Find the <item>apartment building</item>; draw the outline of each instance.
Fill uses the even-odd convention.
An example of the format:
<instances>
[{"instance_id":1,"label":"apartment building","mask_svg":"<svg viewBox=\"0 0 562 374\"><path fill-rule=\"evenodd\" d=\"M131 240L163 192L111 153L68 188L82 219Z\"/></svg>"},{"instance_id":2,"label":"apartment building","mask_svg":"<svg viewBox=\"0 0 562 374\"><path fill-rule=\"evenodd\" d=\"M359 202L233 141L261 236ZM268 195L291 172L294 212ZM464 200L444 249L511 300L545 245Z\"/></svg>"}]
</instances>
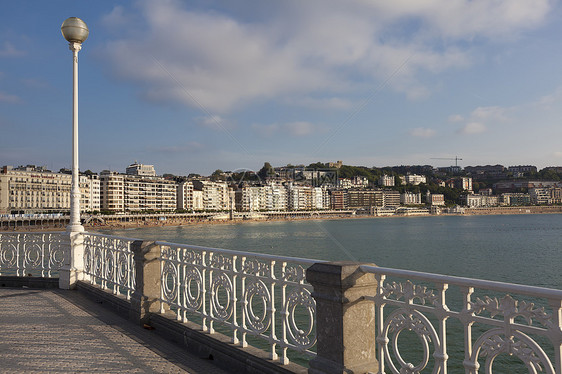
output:
<instances>
[{"instance_id":1,"label":"apartment building","mask_svg":"<svg viewBox=\"0 0 562 374\"><path fill-rule=\"evenodd\" d=\"M185 181L177 184L177 209L184 210L190 210L194 209L194 187L192 181Z\"/></svg>"},{"instance_id":2,"label":"apartment building","mask_svg":"<svg viewBox=\"0 0 562 374\"><path fill-rule=\"evenodd\" d=\"M407 184L416 185L418 185L422 183L427 183L427 179L426 176L422 175L412 174L408 174L405 176L400 178Z\"/></svg>"},{"instance_id":3,"label":"apartment building","mask_svg":"<svg viewBox=\"0 0 562 374\"><path fill-rule=\"evenodd\" d=\"M139 164L136 160L133 164L129 165L126 169L126 175L147 176L156 176L156 173L153 165L147 165Z\"/></svg>"},{"instance_id":4,"label":"apartment building","mask_svg":"<svg viewBox=\"0 0 562 374\"><path fill-rule=\"evenodd\" d=\"M485 207L491 207L499 205L499 200L498 196L487 195L477 194L469 194L465 196L465 202L466 206L470 208Z\"/></svg>"},{"instance_id":5,"label":"apartment building","mask_svg":"<svg viewBox=\"0 0 562 374\"><path fill-rule=\"evenodd\" d=\"M194 190L201 191L203 209L208 210L217 211L228 210L230 207L230 199L229 188L225 182L215 182L207 180L194 180L193 183Z\"/></svg>"},{"instance_id":6,"label":"apartment building","mask_svg":"<svg viewBox=\"0 0 562 374\"><path fill-rule=\"evenodd\" d=\"M382 195L383 199L382 206L385 207L396 207L400 206L400 193L397 191L389 190L385 190Z\"/></svg>"},{"instance_id":7,"label":"apartment building","mask_svg":"<svg viewBox=\"0 0 562 374\"><path fill-rule=\"evenodd\" d=\"M395 185L395 177L391 175L385 175L382 175L379 180L379 185L385 187L391 187Z\"/></svg>"},{"instance_id":8,"label":"apartment building","mask_svg":"<svg viewBox=\"0 0 562 374\"><path fill-rule=\"evenodd\" d=\"M418 205L422 204L422 202L421 193L406 192L400 195L400 203L404 205Z\"/></svg>"},{"instance_id":9,"label":"apartment building","mask_svg":"<svg viewBox=\"0 0 562 374\"><path fill-rule=\"evenodd\" d=\"M70 207L70 195L72 180L72 176L68 174L50 172L43 167L28 166L15 168L5 166L0 169L0 214L15 213L39 213L69 211ZM81 211L90 211L99 210L99 181L96 176L89 176L81 175L79 179L81 194Z\"/></svg>"},{"instance_id":10,"label":"apartment building","mask_svg":"<svg viewBox=\"0 0 562 374\"><path fill-rule=\"evenodd\" d=\"M165 211L171 211L176 209L177 205L177 183L160 177L125 175L114 172L107 171L103 171L100 175L100 187L101 209L117 212Z\"/></svg>"},{"instance_id":11,"label":"apartment building","mask_svg":"<svg viewBox=\"0 0 562 374\"><path fill-rule=\"evenodd\" d=\"M125 200L124 196L125 192L124 187L124 175L107 170L105 170L100 173L100 190L101 210L116 212L121 212L125 211Z\"/></svg>"},{"instance_id":12,"label":"apartment building","mask_svg":"<svg viewBox=\"0 0 562 374\"><path fill-rule=\"evenodd\" d=\"M313 205L312 194L313 188L310 186L298 186L290 184L288 190L288 210L294 211L299 210L309 210L313 209Z\"/></svg>"}]
</instances>

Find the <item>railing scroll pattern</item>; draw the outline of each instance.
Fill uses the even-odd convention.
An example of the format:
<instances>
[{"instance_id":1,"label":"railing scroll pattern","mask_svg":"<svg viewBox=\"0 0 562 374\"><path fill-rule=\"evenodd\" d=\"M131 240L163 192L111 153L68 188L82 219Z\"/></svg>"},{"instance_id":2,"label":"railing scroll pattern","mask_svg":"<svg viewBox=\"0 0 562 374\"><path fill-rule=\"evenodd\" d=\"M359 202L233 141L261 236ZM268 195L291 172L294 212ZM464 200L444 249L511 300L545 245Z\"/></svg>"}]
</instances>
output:
<instances>
[{"instance_id":1,"label":"railing scroll pattern","mask_svg":"<svg viewBox=\"0 0 562 374\"><path fill-rule=\"evenodd\" d=\"M84 273L91 284L95 284L106 290L110 290L114 294L120 294L124 296L129 300L135 288L135 270L133 254L131 250L131 245L135 239L89 233L85 233L83 245L84 247Z\"/></svg>"},{"instance_id":2,"label":"railing scroll pattern","mask_svg":"<svg viewBox=\"0 0 562 374\"><path fill-rule=\"evenodd\" d=\"M50 233L45 232L43 233L0 233L0 275L30 276L53 277L57 277L59 269L64 265L69 243L68 242L68 234L60 232Z\"/></svg>"},{"instance_id":3,"label":"railing scroll pattern","mask_svg":"<svg viewBox=\"0 0 562 374\"><path fill-rule=\"evenodd\" d=\"M374 296L364 296L375 303L377 315L377 339L380 373L384 373L387 366L393 374L430 372L446 374L449 367L456 373L462 367L467 374L477 374L481 368L487 374L493 373L494 362L502 355L517 357L530 373L562 374L561 354L562 350L562 291L551 289L511 284L368 266L361 266L362 270L374 274L378 284L378 293ZM449 364L447 337L448 322L452 320L457 320L463 328L459 331L453 331L453 334L464 334L464 358L451 368ZM406 362L400 350L399 335L407 330L417 335L421 344L421 360L417 363ZM452 295L450 304L446 299L449 288L454 287L460 295ZM404 280L386 282L387 277ZM433 369L430 370L430 357L433 357ZM536 306L537 301L549 309ZM499 372L505 372L506 367L500 368Z\"/></svg>"},{"instance_id":4,"label":"railing scroll pattern","mask_svg":"<svg viewBox=\"0 0 562 374\"><path fill-rule=\"evenodd\" d=\"M269 357L283 364L289 364L288 350L293 350L310 357L316 354L311 350L316 342L315 320L316 304L311 295L311 286L305 282L305 271L307 267L318 261L266 255L159 242L155 243L161 246L161 312L164 312L165 304L175 311L177 320L188 321L194 315L199 317L202 330L214 333L218 325L225 326L230 330L232 343L244 347L248 345L248 336L259 337L264 344L261 348L268 345Z\"/></svg>"}]
</instances>

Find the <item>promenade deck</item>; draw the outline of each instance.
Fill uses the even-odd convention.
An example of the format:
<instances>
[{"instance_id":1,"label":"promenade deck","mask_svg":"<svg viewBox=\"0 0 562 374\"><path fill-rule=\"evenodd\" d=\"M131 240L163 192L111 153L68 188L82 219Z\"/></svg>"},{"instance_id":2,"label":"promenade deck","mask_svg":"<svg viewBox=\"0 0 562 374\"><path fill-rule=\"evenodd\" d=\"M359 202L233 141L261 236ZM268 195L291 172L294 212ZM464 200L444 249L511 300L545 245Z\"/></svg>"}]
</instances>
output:
<instances>
[{"instance_id":1,"label":"promenade deck","mask_svg":"<svg viewBox=\"0 0 562 374\"><path fill-rule=\"evenodd\" d=\"M195 356L182 347L171 343L157 335L152 331L144 329L121 317L77 291L54 289L0 288L0 373L84 373L88 372L119 373L168 373L217 374L228 373L213 365L213 361Z\"/></svg>"}]
</instances>

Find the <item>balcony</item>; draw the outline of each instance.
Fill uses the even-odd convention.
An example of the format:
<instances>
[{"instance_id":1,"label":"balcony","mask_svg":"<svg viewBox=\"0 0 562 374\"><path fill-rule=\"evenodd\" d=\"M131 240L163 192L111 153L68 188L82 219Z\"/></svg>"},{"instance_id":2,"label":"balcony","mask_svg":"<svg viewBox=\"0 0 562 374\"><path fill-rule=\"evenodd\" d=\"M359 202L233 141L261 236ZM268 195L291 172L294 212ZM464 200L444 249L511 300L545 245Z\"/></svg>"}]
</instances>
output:
<instances>
[{"instance_id":1,"label":"balcony","mask_svg":"<svg viewBox=\"0 0 562 374\"><path fill-rule=\"evenodd\" d=\"M361 263L333 262L276 256L163 242L148 242L130 238L84 233L71 245L68 233L0 233L0 284L34 287L58 286L63 289L77 288L80 292L68 297L87 297L101 302L131 320L190 350L209 352L216 364L233 372L270 372L302 372L319 373L351 372L360 373L464 373L520 372L561 374L562 328L562 290L378 267Z\"/></svg>"}]
</instances>

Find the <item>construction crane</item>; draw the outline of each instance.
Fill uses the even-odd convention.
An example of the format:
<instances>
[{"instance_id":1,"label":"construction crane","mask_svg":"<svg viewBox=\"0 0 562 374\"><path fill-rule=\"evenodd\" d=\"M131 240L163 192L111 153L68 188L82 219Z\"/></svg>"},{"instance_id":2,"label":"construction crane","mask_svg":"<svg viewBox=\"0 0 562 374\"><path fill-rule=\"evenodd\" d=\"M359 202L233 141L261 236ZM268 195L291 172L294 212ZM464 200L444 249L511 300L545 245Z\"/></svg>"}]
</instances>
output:
<instances>
[{"instance_id":1,"label":"construction crane","mask_svg":"<svg viewBox=\"0 0 562 374\"><path fill-rule=\"evenodd\" d=\"M439 160L455 160L455 166L458 167L458 161L463 159L461 157L460 159L457 155L455 158L432 158L430 159Z\"/></svg>"}]
</instances>

